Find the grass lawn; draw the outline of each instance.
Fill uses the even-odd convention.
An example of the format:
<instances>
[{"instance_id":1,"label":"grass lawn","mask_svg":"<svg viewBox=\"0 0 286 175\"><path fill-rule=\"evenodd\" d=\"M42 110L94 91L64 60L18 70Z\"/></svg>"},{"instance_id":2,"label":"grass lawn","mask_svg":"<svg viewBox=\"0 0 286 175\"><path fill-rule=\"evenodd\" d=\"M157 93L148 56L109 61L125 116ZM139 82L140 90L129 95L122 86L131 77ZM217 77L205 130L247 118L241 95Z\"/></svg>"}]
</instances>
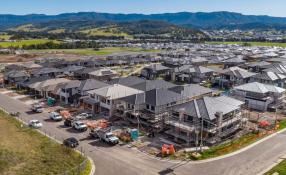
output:
<instances>
[{"instance_id":1,"label":"grass lawn","mask_svg":"<svg viewBox=\"0 0 286 175\"><path fill-rule=\"evenodd\" d=\"M248 43L252 46L264 46L275 47L273 46L282 47L286 47L286 43L282 43L268 42L207 42L205 43L212 44L239 44Z\"/></svg>"},{"instance_id":2,"label":"grass lawn","mask_svg":"<svg viewBox=\"0 0 286 175\"><path fill-rule=\"evenodd\" d=\"M57 143L42 135L36 131L25 127L21 127L21 123L15 119L9 116L2 111L0 111L0 139L1 137L0 146L0 174L3 175L40 175L38 174L44 175L61 174L68 170L72 169L84 161L84 158L78 153ZM88 175L87 171L91 169L90 162L86 168L86 172L82 172L82 175Z\"/></svg>"},{"instance_id":3,"label":"grass lawn","mask_svg":"<svg viewBox=\"0 0 286 175\"><path fill-rule=\"evenodd\" d=\"M267 175L271 175L275 173L276 172L280 174L278 175L286 175L286 160L283 160L283 161L278 164L278 165L274 167L269 171L266 173L264 174Z\"/></svg>"},{"instance_id":4,"label":"grass lawn","mask_svg":"<svg viewBox=\"0 0 286 175\"><path fill-rule=\"evenodd\" d=\"M147 50L140 48L131 48L115 47L111 47L109 48L104 48L99 50L87 49L55 49L37 50L28 50L28 52L33 53L62 53L71 54L88 55L107 55L115 53L132 52L159 52L159 50Z\"/></svg>"},{"instance_id":5,"label":"grass lawn","mask_svg":"<svg viewBox=\"0 0 286 175\"><path fill-rule=\"evenodd\" d=\"M24 45L42 44L52 41L54 42L58 42L59 41L55 41L46 39L32 39L30 40L21 40L14 42L0 42L0 47L7 48L12 46L13 47L22 47Z\"/></svg>"}]
</instances>

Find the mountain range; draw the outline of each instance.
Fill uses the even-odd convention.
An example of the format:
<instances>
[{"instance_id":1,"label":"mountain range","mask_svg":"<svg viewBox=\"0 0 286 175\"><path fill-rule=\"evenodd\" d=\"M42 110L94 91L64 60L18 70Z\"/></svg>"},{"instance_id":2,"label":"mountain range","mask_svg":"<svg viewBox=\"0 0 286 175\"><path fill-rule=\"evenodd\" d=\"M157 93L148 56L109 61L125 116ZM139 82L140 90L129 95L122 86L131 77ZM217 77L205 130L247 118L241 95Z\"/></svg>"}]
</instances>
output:
<instances>
[{"instance_id":1,"label":"mountain range","mask_svg":"<svg viewBox=\"0 0 286 175\"><path fill-rule=\"evenodd\" d=\"M261 16L249 15L245 15L237 13L223 11L221 12L212 12L208 13L200 12L195 13L187 12L172 13L152 14L148 15L142 14L117 14L105 13L89 12L69 13L65 13L57 15L32 14L28 15L0 15L0 29L4 30L13 27L25 24L34 24L47 22L54 21L62 21L60 20L69 21L77 21L81 20L86 21L91 21L95 22L99 21L122 22L130 22L134 21L147 20L164 21L172 24L190 28L205 29L237 28L249 29L254 28L286 28L286 18L282 17Z\"/></svg>"}]
</instances>

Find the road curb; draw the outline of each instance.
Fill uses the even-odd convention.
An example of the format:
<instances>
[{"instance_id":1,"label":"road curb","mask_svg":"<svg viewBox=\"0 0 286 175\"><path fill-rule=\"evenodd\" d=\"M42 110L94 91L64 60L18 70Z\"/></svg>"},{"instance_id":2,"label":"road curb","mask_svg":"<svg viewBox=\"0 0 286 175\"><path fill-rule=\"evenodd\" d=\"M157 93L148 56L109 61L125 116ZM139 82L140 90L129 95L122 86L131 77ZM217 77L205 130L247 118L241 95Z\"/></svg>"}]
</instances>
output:
<instances>
[{"instance_id":1,"label":"road curb","mask_svg":"<svg viewBox=\"0 0 286 175\"><path fill-rule=\"evenodd\" d=\"M95 170L96 168L93 160L89 157L87 157L90 162L91 166L91 168L90 175L95 175Z\"/></svg>"}]
</instances>

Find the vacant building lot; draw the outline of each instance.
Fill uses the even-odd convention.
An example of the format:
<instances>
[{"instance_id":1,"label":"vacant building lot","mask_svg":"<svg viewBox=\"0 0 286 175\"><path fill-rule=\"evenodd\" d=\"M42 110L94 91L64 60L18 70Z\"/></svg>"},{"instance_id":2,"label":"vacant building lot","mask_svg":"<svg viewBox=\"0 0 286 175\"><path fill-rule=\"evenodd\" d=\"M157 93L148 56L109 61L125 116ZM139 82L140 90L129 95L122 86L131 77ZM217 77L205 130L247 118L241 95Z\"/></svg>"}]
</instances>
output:
<instances>
[{"instance_id":1,"label":"vacant building lot","mask_svg":"<svg viewBox=\"0 0 286 175\"><path fill-rule=\"evenodd\" d=\"M0 111L0 136L1 140L0 145L0 174L3 175L13 174L14 175L29 175L62 174L72 169L82 163L86 159L80 155L80 154L57 143L42 135L36 131L31 129L24 126L19 122L15 119L9 116L2 111ZM81 174L85 174L84 172Z\"/></svg>"}]
</instances>

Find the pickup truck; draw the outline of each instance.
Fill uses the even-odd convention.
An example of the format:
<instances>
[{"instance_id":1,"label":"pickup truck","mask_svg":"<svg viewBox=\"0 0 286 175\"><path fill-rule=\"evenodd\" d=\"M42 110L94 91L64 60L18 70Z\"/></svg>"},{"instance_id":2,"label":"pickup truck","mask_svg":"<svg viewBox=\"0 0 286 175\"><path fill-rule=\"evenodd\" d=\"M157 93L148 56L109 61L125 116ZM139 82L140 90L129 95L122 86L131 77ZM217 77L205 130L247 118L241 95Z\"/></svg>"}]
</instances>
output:
<instances>
[{"instance_id":1,"label":"pickup truck","mask_svg":"<svg viewBox=\"0 0 286 175\"><path fill-rule=\"evenodd\" d=\"M119 139L115 136L114 135L110 130L111 129L99 129L97 130L91 130L90 135L90 136L95 138L99 138L100 140L112 145L115 145L119 143Z\"/></svg>"},{"instance_id":2,"label":"pickup truck","mask_svg":"<svg viewBox=\"0 0 286 175\"><path fill-rule=\"evenodd\" d=\"M56 121L61 121L62 119L62 117L58 114L60 113L55 112L51 112L49 116L50 119Z\"/></svg>"},{"instance_id":3,"label":"pickup truck","mask_svg":"<svg viewBox=\"0 0 286 175\"><path fill-rule=\"evenodd\" d=\"M38 113L42 113L43 111L43 109L41 105L37 104L36 105L32 105L31 110L34 112Z\"/></svg>"},{"instance_id":4,"label":"pickup truck","mask_svg":"<svg viewBox=\"0 0 286 175\"><path fill-rule=\"evenodd\" d=\"M73 127L75 130L82 131L86 131L87 129L87 125L81 121L76 121L73 123Z\"/></svg>"}]
</instances>

